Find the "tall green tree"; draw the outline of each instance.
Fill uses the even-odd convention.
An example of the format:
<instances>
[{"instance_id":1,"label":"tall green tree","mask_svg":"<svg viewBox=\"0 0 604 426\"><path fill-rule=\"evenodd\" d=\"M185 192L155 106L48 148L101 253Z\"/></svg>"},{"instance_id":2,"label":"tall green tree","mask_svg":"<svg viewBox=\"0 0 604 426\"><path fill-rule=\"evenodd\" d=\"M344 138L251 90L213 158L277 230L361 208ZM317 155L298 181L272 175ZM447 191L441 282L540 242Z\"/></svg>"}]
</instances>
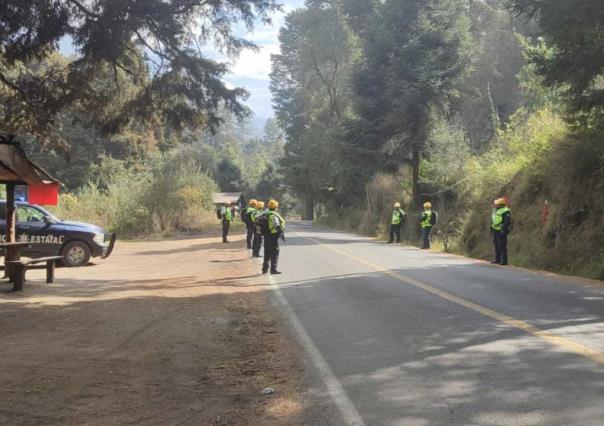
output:
<instances>
[{"instance_id":1,"label":"tall green tree","mask_svg":"<svg viewBox=\"0 0 604 426\"><path fill-rule=\"evenodd\" d=\"M470 5L471 33L476 46L475 59L472 69L459 86L459 95L451 108L457 111L465 128L472 147L475 151L484 151L497 129L506 123L522 102L522 98L517 76L525 63L518 32L522 27L512 13L505 8L505 4L499 0L471 0Z\"/></svg>"},{"instance_id":2,"label":"tall green tree","mask_svg":"<svg viewBox=\"0 0 604 426\"><path fill-rule=\"evenodd\" d=\"M604 8L600 0L567 1L563 0L508 0L513 10L536 20L545 43L552 47L552 49L535 48L530 56L530 60L536 65L538 73L545 77L545 83L551 86L568 85L571 103L577 111L597 112L601 117L604 113Z\"/></svg>"},{"instance_id":3,"label":"tall green tree","mask_svg":"<svg viewBox=\"0 0 604 426\"><path fill-rule=\"evenodd\" d=\"M471 63L473 44L470 31L469 6L468 0L385 0L378 7L362 37L364 55L354 79L354 88L356 95L356 110L359 118L349 124L348 140L357 157L365 159L363 164L373 170L396 171L401 162L410 162L413 170L413 197L416 204L420 203L419 172L420 161L429 133L432 114L435 109L445 114L453 100L458 94L458 83Z\"/></svg>"},{"instance_id":4,"label":"tall green tree","mask_svg":"<svg viewBox=\"0 0 604 426\"><path fill-rule=\"evenodd\" d=\"M276 167L272 164L268 164L259 181L254 190L254 196L260 200L271 200L269 199L283 200L286 192L286 187L283 180L283 176L280 175Z\"/></svg>"},{"instance_id":5,"label":"tall green tree","mask_svg":"<svg viewBox=\"0 0 604 426\"><path fill-rule=\"evenodd\" d=\"M281 157L282 157L284 148L284 135L277 122L274 118L271 118L266 120L263 132L263 146L270 160L275 161Z\"/></svg>"},{"instance_id":6,"label":"tall green tree","mask_svg":"<svg viewBox=\"0 0 604 426\"><path fill-rule=\"evenodd\" d=\"M26 131L41 136L52 134L57 126L57 116L69 107L96 112L86 117L88 123L108 133L113 133L133 122L161 122L176 129L187 127L215 127L222 121L217 112L222 105L239 116L246 111L239 101L247 95L242 88L228 89L222 79L228 67L207 57L202 51L204 45L212 43L231 56L254 44L235 35L234 24L241 22L251 29L256 19L269 20L268 14L279 8L276 0L44 0L0 0L0 90L4 91L0 116L3 126L10 131ZM50 64L43 61L58 50L58 43L70 39L77 54L68 62ZM99 85L99 75L113 75L112 85ZM137 89L128 93L122 88L126 80L134 83Z\"/></svg>"},{"instance_id":7,"label":"tall green tree","mask_svg":"<svg viewBox=\"0 0 604 426\"><path fill-rule=\"evenodd\" d=\"M349 78L353 61L357 51L355 39L338 4L334 2L315 0L307 2L306 8L292 12L286 19L285 27L281 29L279 37L282 54L273 56L273 70L271 76L271 85L277 117L285 132L287 141L284 156L281 162L282 172L292 190L304 203L303 219L312 219L315 200L324 192L332 189L339 170L337 166L337 140L334 133L350 109L350 91Z\"/></svg>"},{"instance_id":8,"label":"tall green tree","mask_svg":"<svg viewBox=\"0 0 604 426\"><path fill-rule=\"evenodd\" d=\"M230 158L223 158L218 164L214 173L216 182L223 192L236 192L243 191L245 186L240 168Z\"/></svg>"}]
</instances>

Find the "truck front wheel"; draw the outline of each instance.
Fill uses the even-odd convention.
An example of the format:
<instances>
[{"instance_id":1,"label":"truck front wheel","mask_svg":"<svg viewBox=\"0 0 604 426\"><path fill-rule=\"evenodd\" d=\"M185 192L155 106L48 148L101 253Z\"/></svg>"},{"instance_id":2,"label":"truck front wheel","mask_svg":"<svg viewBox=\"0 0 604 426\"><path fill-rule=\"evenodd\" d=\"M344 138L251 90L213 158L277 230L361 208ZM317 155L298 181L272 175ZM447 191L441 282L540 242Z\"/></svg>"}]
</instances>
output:
<instances>
[{"instance_id":1,"label":"truck front wheel","mask_svg":"<svg viewBox=\"0 0 604 426\"><path fill-rule=\"evenodd\" d=\"M70 267L74 267L83 266L87 265L90 259L91 255L91 251L89 247L84 243L79 241L73 241L66 244L62 250L63 262L65 266Z\"/></svg>"}]
</instances>

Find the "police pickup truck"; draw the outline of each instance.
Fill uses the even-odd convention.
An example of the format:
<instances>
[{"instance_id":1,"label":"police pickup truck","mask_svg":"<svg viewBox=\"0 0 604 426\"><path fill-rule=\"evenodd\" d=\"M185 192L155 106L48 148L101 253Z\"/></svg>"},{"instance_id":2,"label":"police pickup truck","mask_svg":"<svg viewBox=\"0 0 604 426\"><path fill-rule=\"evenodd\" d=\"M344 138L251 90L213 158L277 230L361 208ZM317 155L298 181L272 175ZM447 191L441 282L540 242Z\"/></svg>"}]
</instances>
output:
<instances>
[{"instance_id":1,"label":"police pickup truck","mask_svg":"<svg viewBox=\"0 0 604 426\"><path fill-rule=\"evenodd\" d=\"M49 212L39 206L23 202L16 202L16 225L17 241L30 243L30 246L22 249L21 254L26 257L39 257L57 255L63 256L63 265L68 266L82 266L87 265L91 257L107 258L111 253L115 243L115 234L107 234L97 226L89 224L61 220L55 217ZM6 242L6 201L0 201L0 238L1 242Z\"/></svg>"}]
</instances>

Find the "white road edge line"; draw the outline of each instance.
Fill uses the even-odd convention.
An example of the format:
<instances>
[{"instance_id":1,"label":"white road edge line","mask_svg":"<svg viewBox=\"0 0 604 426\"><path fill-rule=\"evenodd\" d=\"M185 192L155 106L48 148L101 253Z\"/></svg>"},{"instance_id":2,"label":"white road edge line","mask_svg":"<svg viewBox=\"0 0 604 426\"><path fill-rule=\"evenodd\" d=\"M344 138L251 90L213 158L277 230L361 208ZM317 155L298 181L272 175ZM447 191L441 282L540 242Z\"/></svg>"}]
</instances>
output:
<instances>
[{"instance_id":1,"label":"white road edge line","mask_svg":"<svg viewBox=\"0 0 604 426\"><path fill-rule=\"evenodd\" d=\"M293 309L290 305L272 276L269 276L270 287L274 292L283 310L287 315L300 343L301 343L315 367L318 371L325 386L329 394L339 410L345 423L349 425L360 426L366 426L363 420L341 384L301 323Z\"/></svg>"}]
</instances>

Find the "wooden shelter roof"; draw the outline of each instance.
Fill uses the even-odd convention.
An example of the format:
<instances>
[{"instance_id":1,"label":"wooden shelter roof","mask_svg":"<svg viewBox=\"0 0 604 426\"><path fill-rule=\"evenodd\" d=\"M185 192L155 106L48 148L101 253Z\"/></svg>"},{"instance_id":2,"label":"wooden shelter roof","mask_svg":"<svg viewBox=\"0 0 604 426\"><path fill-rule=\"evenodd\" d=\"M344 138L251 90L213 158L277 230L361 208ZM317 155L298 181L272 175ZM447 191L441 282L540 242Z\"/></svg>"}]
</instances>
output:
<instances>
[{"instance_id":1,"label":"wooden shelter roof","mask_svg":"<svg viewBox=\"0 0 604 426\"><path fill-rule=\"evenodd\" d=\"M243 195L241 192L233 192L231 193L215 193L214 196L214 203L217 204L239 203L239 202Z\"/></svg>"},{"instance_id":2,"label":"wooden shelter roof","mask_svg":"<svg viewBox=\"0 0 604 426\"><path fill-rule=\"evenodd\" d=\"M0 183L4 184L9 183L32 185L37 185L55 183L61 184L57 179L53 177L40 166L30 160L14 139L14 136L0 133Z\"/></svg>"}]
</instances>

